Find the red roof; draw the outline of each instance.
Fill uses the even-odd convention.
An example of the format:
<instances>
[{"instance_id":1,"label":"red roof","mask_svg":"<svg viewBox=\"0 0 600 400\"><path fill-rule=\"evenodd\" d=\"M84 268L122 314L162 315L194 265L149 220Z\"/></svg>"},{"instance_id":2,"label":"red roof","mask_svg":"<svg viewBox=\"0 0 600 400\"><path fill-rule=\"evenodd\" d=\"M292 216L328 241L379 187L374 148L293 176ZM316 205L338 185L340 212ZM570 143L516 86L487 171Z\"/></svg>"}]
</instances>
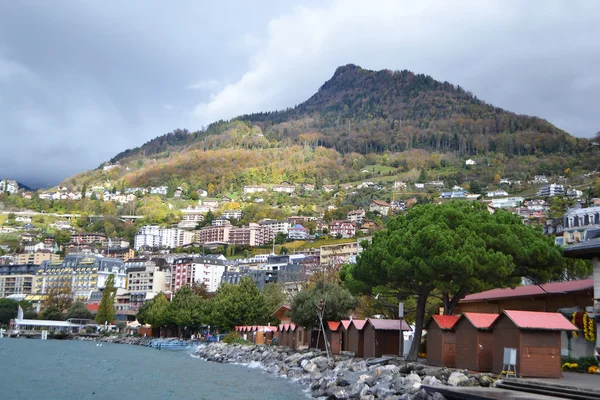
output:
<instances>
[{"instance_id":1,"label":"red roof","mask_svg":"<svg viewBox=\"0 0 600 400\"><path fill-rule=\"evenodd\" d=\"M388 207L391 206L387 203L383 201L379 200L372 199L372 203L374 203L380 206Z\"/></svg>"},{"instance_id":2,"label":"red roof","mask_svg":"<svg viewBox=\"0 0 600 400\"><path fill-rule=\"evenodd\" d=\"M467 312L463 314L464 318L468 319L473 326L478 329L489 329L493 322L498 318L498 314L479 313Z\"/></svg>"},{"instance_id":3,"label":"red roof","mask_svg":"<svg viewBox=\"0 0 600 400\"><path fill-rule=\"evenodd\" d=\"M337 331L340 325L340 322L332 321L328 321L328 326L330 331Z\"/></svg>"},{"instance_id":4,"label":"red roof","mask_svg":"<svg viewBox=\"0 0 600 400\"><path fill-rule=\"evenodd\" d=\"M445 330L449 330L453 328L454 325L459 318L459 316L451 315L433 315L433 319L441 329Z\"/></svg>"},{"instance_id":5,"label":"red roof","mask_svg":"<svg viewBox=\"0 0 600 400\"><path fill-rule=\"evenodd\" d=\"M522 329L554 330L565 330L572 331L579 329L571 323L560 313L541 312L506 310L502 313L507 316L516 326Z\"/></svg>"},{"instance_id":6,"label":"red roof","mask_svg":"<svg viewBox=\"0 0 600 400\"><path fill-rule=\"evenodd\" d=\"M363 329L365 324L366 324L366 320L352 320L352 324L359 330L361 330Z\"/></svg>"},{"instance_id":7,"label":"red roof","mask_svg":"<svg viewBox=\"0 0 600 400\"><path fill-rule=\"evenodd\" d=\"M345 329L349 329L348 328L350 325L352 321L350 320L342 320L341 323Z\"/></svg>"},{"instance_id":8,"label":"red roof","mask_svg":"<svg viewBox=\"0 0 600 400\"><path fill-rule=\"evenodd\" d=\"M540 285L530 285L517 287L513 289L509 288L494 289L469 295L460 301L460 303L475 302L485 300L495 300L512 298L526 296L532 296L552 294L558 294L593 289L593 279L587 279L585 280L579 280L563 282L557 282Z\"/></svg>"},{"instance_id":9,"label":"red roof","mask_svg":"<svg viewBox=\"0 0 600 400\"><path fill-rule=\"evenodd\" d=\"M88 303L90 304L85 304L86 307L89 311L94 312L98 312L99 307L99 303Z\"/></svg>"},{"instance_id":10,"label":"red roof","mask_svg":"<svg viewBox=\"0 0 600 400\"><path fill-rule=\"evenodd\" d=\"M396 319L375 319L367 318L368 322L372 325L375 330L398 330L400 327L400 320ZM408 325L405 320L402 320L402 331L413 331Z\"/></svg>"}]
</instances>

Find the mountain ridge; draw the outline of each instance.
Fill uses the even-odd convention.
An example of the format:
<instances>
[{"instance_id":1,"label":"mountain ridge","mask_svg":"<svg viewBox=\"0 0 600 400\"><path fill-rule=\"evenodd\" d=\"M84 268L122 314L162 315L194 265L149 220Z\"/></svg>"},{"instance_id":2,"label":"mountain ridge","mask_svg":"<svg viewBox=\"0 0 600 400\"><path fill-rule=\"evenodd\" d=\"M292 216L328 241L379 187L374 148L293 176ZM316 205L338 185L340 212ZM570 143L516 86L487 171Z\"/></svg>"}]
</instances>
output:
<instances>
[{"instance_id":1,"label":"mountain ridge","mask_svg":"<svg viewBox=\"0 0 600 400\"><path fill-rule=\"evenodd\" d=\"M582 152L589 144L589 140L576 138L541 118L517 114L489 104L457 85L438 81L430 76L409 71L368 70L352 64L337 67L332 77L321 85L318 91L304 102L284 110L241 115L228 121L216 121L203 130L192 132L180 129L155 138L138 147L121 152L111 159L109 163L126 165L128 169L112 179L124 179L130 184L158 184L169 180L194 181L194 185L202 185L229 177L222 187L238 187L246 183L261 183L290 178L295 173L279 161L280 149L296 146L323 147L336 152L329 155L349 168L348 155L357 154L365 158L372 154L381 156L388 153L395 158L394 165L407 164L398 154L417 151L445 154L454 159L465 157L493 157L500 154L508 158L524 156L564 158ZM336 179L340 172L320 171L319 166L304 166L312 171L305 176L307 181ZM219 157L227 157L235 166L229 172L215 166ZM234 170L236 175L245 175L245 168L260 169L260 178L248 176L239 179L229 174ZM272 168L253 163L252 158L275 164L282 173L274 174ZM323 162L323 157L305 154L302 163ZM255 152L267 150L271 151L266 158ZM203 174L207 177L201 179L194 176ZM359 179L353 170L352 179Z\"/></svg>"}]
</instances>

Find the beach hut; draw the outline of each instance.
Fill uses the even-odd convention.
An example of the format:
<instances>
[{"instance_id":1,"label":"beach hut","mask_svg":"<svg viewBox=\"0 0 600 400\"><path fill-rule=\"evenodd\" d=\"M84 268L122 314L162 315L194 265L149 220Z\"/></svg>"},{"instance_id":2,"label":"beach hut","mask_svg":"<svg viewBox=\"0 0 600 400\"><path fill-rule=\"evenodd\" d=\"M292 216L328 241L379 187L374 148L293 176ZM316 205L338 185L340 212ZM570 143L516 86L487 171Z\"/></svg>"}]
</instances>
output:
<instances>
[{"instance_id":1,"label":"beach hut","mask_svg":"<svg viewBox=\"0 0 600 400\"><path fill-rule=\"evenodd\" d=\"M348 328L348 351L353 352L356 357L363 357L364 351L364 327L366 323L366 320L352 320L352 321Z\"/></svg>"},{"instance_id":2,"label":"beach hut","mask_svg":"<svg viewBox=\"0 0 600 400\"><path fill-rule=\"evenodd\" d=\"M339 329L341 334L341 351L349 351L348 346L349 341L348 340L348 329L352 321L350 320L341 320L341 325Z\"/></svg>"},{"instance_id":3,"label":"beach hut","mask_svg":"<svg viewBox=\"0 0 600 400\"><path fill-rule=\"evenodd\" d=\"M493 350L493 346L495 338L491 329L491 325L498 316L497 314L475 313L468 312L461 315L454 326L456 336L455 341L455 366L458 368L481 372L488 372L492 370Z\"/></svg>"},{"instance_id":4,"label":"beach hut","mask_svg":"<svg viewBox=\"0 0 600 400\"><path fill-rule=\"evenodd\" d=\"M399 331L413 331L404 320L382 319L376 319L368 318L363 329L364 333L364 348L363 357L380 357L385 354L391 355L400 353L400 336L403 340L404 335Z\"/></svg>"},{"instance_id":5,"label":"beach hut","mask_svg":"<svg viewBox=\"0 0 600 400\"><path fill-rule=\"evenodd\" d=\"M341 322L333 321L327 321L327 337L329 341L332 355L339 355L341 350L342 340L342 334L341 330L342 326Z\"/></svg>"},{"instance_id":6,"label":"beach hut","mask_svg":"<svg viewBox=\"0 0 600 400\"><path fill-rule=\"evenodd\" d=\"M493 365L493 372L498 373L504 370L504 349L509 348L516 349L516 369L517 375L525 377L561 378L561 331L576 331L578 329L560 313L506 310L493 322L492 327L495 341L493 347L494 358Z\"/></svg>"},{"instance_id":7,"label":"beach hut","mask_svg":"<svg viewBox=\"0 0 600 400\"><path fill-rule=\"evenodd\" d=\"M456 337L454 329L454 325L460 316L442 315L434 315L426 326L427 333L426 337L427 341L427 364L434 366L442 366L451 368L455 368L456 346Z\"/></svg>"}]
</instances>

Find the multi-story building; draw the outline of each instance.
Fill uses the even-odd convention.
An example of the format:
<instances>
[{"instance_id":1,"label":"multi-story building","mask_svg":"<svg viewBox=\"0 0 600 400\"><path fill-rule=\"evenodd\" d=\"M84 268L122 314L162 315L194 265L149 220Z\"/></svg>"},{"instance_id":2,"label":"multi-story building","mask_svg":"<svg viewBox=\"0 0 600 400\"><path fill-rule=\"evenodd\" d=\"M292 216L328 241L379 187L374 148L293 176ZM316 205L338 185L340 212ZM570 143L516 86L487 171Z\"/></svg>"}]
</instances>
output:
<instances>
[{"instance_id":1,"label":"multi-story building","mask_svg":"<svg viewBox=\"0 0 600 400\"><path fill-rule=\"evenodd\" d=\"M230 226L211 226L202 228L196 232L196 239L195 241L201 244L212 243L218 242L221 243L229 243L229 234Z\"/></svg>"},{"instance_id":2,"label":"multi-story building","mask_svg":"<svg viewBox=\"0 0 600 400\"><path fill-rule=\"evenodd\" d=\"M107 239L106 235L98 233L79 233L71 236L71 241L76 243L87 244L94 244L98 243L103 246Z\"/></svg>"},{"instance_id":3,"label":"multi-story building","mask_svg":"<svg viewBox=\"0 0 600 400\"><path fill-rule=\"evenodd\" d=\"M40 250L33 253L23 253L17 255L17 264L30 264L41 265L43 261L48 260L57 260L60 258L58 254L53 253L49 251L44 251Z\"/></svg>"},{"instance_id":4,"label":"multi-story building","mask_svg":"<svg viewBox=\"0 0 600 400\"><path fill-rule=\"evenodd\" d=\"M505 191L503 190L497 190L495 191L491 191L487 193L487 197L505 197L510 195Z\"/></svg>"},{"instance_id":5,"label":"multi-story building","mask_svg":"<svg viewBox=\"0 0 600 400\"><path fill-rule=\"evenodd\" d=\"M158 226L142 226L135 237L134 246L135 250L138 250L143 247L152 248L174 248L183 246L192 243L194 239L194 233L180 228L162 228Z\"/></svg>"},{"instance_id":6,"label":"multi-story building","mask_svg":"<svg viewBox=\"0 0 600 400\"><path fill-rule=\"evenodd\" d=\"M205 218L203 214L209 211L202 209L187 207L189 208L180 210L183 216L181 222L178 224L179 228L195 228L200 222L204 221Z\"/></svg>"},{"instance_id":7,"label":"multi-story building","mask_svg":"<svg viewBox=\"0 0 600 400\"><path fill-rule=\"evenodd\" d=\"M281 233L288 236L288 231L291 225L289 221L278 220L268 219L262 219L257 223L266 231L264 232L265 238L265 243L271 242L275 238L278 233Z\"/></svg>"},{"instance_id":8,"label":"multi-story building","mask_svg":"<svg viewBox=\"0 0 600 400\"><path fill-rule=\"evenodd\" d=\"M359 209L360 210L355 210L348 212L347 217L348 220L356 224L361 224L364 222L366 213L365 214L365 210Z\"/></svg>"},{"instance_id":9,"label":"multi-story building","mask_svg":"<svg viewBox=\"0 0 600 400\"><path fill-rule=\"evenodd\" d=\"M356 226L353 222L345 220L337 220L331 222L329 227L329 231L332 236L340 236L343 238L353 238L356 234Z\"/></svg>"},{"instance_id":10,"label":"multi-story building","mask_svg":"<svg viewBox=\"0 0 600 400\"><path fill-rule=\"evenodd\" d=\"M320 257L321 265L341 265L354 261L359 252L359 243L355 241L348 243L331 245L321 246Z\"/></svg>"},{"instance_id":11,"label":"multi-story building","mask_svg":"<svg viewBox=\"0 0 600 400\"><path fill-rule=\"evenodd\" d=\"M166 274L166 268L157 266L155 262L150 260L151 261L145 261L144 266L136 267L131 267L127 269L127 290L131 292L150 292L155 293L164 292L170 289L167 285Z\"/></svg>"},{"instance_id":12,"label":"multi-story building","mask_svg":"<svg viewBox=\"0 0 600 400\"><path fill-rule=\"evenodd\" d=\"M585 240L588 230L592 229L595 233L600 227L600 206L594 206L585 208L577 207L567 211L564 216L563 228L564 230L563 235L565 243L570 244L581 242Z\"/></svg>"},{"instance_id":13,"label":"multi-story building","mask_svg":"<svg viewBox=\"0 0 600 400\"><path fill-rule=\"evenodd\" d=\"M222 212L222 218L224 218L228 220L233 219L239 220L241 219L243 214L241 210L227 210Z\"/></svg>"},{"instance_id":14,"label":"multi-story building","mask_svg":"<svg viewBox=\"0 0 600 400\"><path fill-rule=\"evenodd\" d=\"M287 182L278 185L274 185L273 187L273 191L276 192L292 194L295 190L295 186Z\"/></svg>"},{"instance_id":15,"label":"multi-story building","mask_svg":"<svg viewBox=\"0 0 600 400\"><path fill-rule=\"evenodd\" d=\"M288 230L288 236L289 240L307 240L310 236L309 230L301 225L300 224L296 224L296 225Z\"/></svg>"},{"instance_id":16,"label":"multi-story building","mask_svg":"<svg viewBox=\"0 0 600 400\"><path fill-rule=\"evenodd\" d=\"M37 271L36 278L36 291L40 294L46 294L49 290L59 288L70 284L74 297L85 300L89 300L93 291L105 288L107 278L111 275L115 275L115 288L125 288L126 284L126 276L124 264L121 260L95 255L73 253L65 256L64 260L60 261L44 261Z\"/></svg>"},{"instance_id":17,"label":"multi-story building","mask_svg":"<svg viewBox=\"0 0 600 400\"><path fill-rule=\"evenodd\" d=\"M256 223L249 223L249 226L236 227L231 226L229 234L229 239L228 243L240 246L244 245L255 246L260 246L265 244L265 234L266 230Z\"/></svg>"},{"instance_id":18,"label":"multi-story building","mask_svg":"<svg viewBox=\"0 0 600 400\"><path fill-rule=\"evenodd\" d=\"M26 264L28 265L0 265L0 298L15 295L28 295L34 293L36 282L35 276L39 265Z\"/></svg>"},{"instance_id":19,"label":"multi-story building","mask_svg":"<svg viewBox=\"0 0 600 400\"><path fill-rule=\"evenodd\" d=\"M129 247L108 247L101 250L101 254L107 257L120 259L125 262L135 257L135 253L133 249Z\"/></svg>"},{"instance_id":20,"label":"multi-story building","mask_svg":"<svg viewBox=\"0 0 600 400\"><path fill-rule=\"evenodd\" d=\"M563 185L557 184L549 184L551 185L546 185L541 188L538 192L537 195L543 197L549 197L563 195L565 194L564 187Z\"/></svg>"},{"instance_id":21,"label":"multi-story building","mask_svg":"<svg viewBox=\"0 0 600 400\"><path fill-rule=\"evenodd\" d=\"M204 283L208 291L212 292L216 291L221 281L221 277L227 265L232 264L222 255L210 255L206 256L181 258L174 261L171 272L171 290L175 292L185 285L190 286L198 285Z\"/></svg>"},{"instance_id":22,"label":"multi-story building","mask_svg":"<svg viewBox=\"0 0 600 400\"><path fill-rule=\"evenodd\" d=\"M247 185L243 187L243 193L248 194L250 194L262 192L266 192L268 191L268 187L267 186L259 185Z\"/></svg>"}]
</instances>

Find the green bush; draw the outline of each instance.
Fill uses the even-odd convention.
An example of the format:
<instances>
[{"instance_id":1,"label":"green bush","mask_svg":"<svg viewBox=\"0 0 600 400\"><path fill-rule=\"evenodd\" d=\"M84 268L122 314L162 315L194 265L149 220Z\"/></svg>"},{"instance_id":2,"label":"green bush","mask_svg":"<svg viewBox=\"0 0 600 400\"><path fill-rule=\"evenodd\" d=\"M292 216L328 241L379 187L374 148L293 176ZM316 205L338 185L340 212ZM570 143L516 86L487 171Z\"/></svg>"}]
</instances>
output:
<instances>
[{"instance_id":1,"label":"green bush","mask_svg":"<svg viewBox=\"0 0 600 400\"><path fill-rule=\"evenodd\" d=\"M225 336L222 341L228 344L243 344L245 345L252 344L248 341L243 339L237 332L233 331L232 331L225 335Z\"/></svg>"}]
</instances>

